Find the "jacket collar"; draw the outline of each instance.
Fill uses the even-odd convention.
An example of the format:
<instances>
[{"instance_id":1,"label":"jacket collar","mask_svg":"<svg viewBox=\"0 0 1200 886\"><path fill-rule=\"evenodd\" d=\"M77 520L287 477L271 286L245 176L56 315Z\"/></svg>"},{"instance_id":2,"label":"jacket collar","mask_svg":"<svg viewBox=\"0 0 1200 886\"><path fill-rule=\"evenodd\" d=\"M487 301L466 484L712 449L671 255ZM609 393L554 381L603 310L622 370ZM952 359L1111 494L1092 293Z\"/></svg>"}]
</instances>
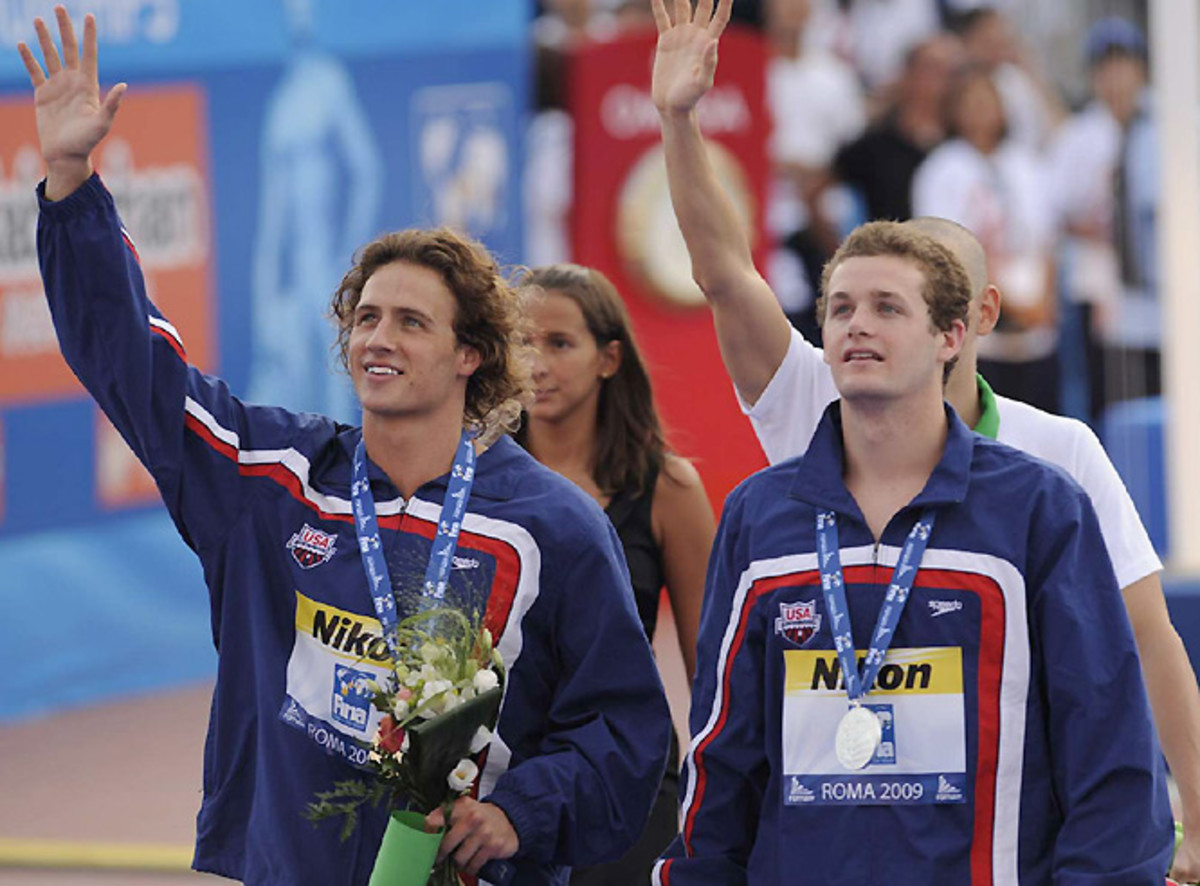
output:
<instances>
[{"instance_id":1,"label":"jacket collar","mask_svg":"<svg viewBox=\"0 0 1200 886\"><path fill-rule=\"evenodd\" d=\"M502 501L510 499L515 495L519 472L510 469L527 453L506 434L491 444L476 460L476 473L470 496ZM344 463L333 472L331 478L335 482L343 482L349 488L353 456L362 434L361 427L343 427L338 436L338 442L345 455ZM368 457L367 464L368 476L376 499L380 501L400 497L399 492L383 470ZM430 490L444 490L448 487L449 472L424 484L417 491L414 497L426 497Z\"/></svg>"},{"instance_id":2,"label":"jacket collar","mask_svg":"<svg viewBox=\"0 0 1200 886\"><path fill-rule=\"evenodd\" d=\"M795 461L795 472L788 491L789 495L817 507L845 514L858 515L859 508L844 483L844 452L840 409L841 403L838 399L827 408L806 452ZM949 429L944 451L923 489L907 506L919 508L957 503L965 499L976 437L963 423L949 404L943 404Z\"/></svg>"}]
</instances>

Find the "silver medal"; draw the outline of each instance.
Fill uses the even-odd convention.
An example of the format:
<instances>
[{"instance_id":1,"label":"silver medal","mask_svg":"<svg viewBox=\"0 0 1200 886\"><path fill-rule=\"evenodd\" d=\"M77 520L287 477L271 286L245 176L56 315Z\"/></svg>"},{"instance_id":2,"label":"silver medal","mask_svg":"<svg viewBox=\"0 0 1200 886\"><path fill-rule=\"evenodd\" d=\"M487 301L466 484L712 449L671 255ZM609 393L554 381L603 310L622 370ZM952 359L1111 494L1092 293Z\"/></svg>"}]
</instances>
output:
<instances>
[{"instance_id":1,"label":"silver medal","mask_svg":"<svg viewBox=\"0 0 1200 886\"><path fill-rule=\"evenodd\" d=\"M847 711L838 724L835 740L835 750L838 761L845 769L856 770L864 768L873 757L882 739L882 727L879 719L871 710L856 703Z\"/></svg>"}]
</instances>

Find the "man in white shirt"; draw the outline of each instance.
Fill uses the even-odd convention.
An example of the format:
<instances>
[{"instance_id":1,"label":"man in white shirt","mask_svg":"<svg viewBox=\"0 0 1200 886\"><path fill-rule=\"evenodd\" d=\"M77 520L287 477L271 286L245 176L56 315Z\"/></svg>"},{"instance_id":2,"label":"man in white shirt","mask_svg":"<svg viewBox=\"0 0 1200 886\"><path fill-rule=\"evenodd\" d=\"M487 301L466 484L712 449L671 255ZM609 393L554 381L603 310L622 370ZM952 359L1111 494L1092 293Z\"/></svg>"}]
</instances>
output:
<instances>
[{"instance_id":1,"label":"man in white shirt","mask_svg":"<svg viewBox=\"0 0 1200 886\"><path fill-rule=\"evenodd\" d=\"M693 262L693 274L709 302L724 361L767 456L772 463L803 453L826 405L838 396L821 353L793 331L772 292L754 265L745 230L711 170L694 111L695 104L712 86L717 60L717 41L703 24L675 25L692 31L687 40L673 40L670 54L659 49L652 94L660 113L672 202ZM974 291L963 348L946 387L946 398L968 425L1060 466L1085 488L1100 518L1102 531L1136 636L1150 700L1163 748L1179 787L1186 838L1175 857L1172 874L1183 881L1200 878L1200 695L1184 646L1170 622L1159 576L1161 566L1121 481L1091 431L1080 422L1051 415L993 394L976 371L977 340L991 331L999 316L1000 292L988 279L982 248L966 230L938 219L913 222L951 248L966 268Z\"/></svg>"}]
</instances>

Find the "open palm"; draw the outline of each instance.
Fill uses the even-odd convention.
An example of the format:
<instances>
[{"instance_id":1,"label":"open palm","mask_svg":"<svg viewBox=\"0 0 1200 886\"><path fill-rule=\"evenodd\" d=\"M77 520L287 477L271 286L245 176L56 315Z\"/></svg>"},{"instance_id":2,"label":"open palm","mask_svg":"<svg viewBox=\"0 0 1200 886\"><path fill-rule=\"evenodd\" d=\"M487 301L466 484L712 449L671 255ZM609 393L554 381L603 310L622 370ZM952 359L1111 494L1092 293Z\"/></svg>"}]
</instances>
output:
<instances>
[{"instance_id":1,"label":"open palm","mask_svg":"<svg viewBox=\"0 0 1200 886\"><path fill-rule=\"evenodd\" d=\"M730 18L732 0L718 0L714 14L713 0L698 0L694 15L688 0L652 0L652 8L659 34L653 70L652 95L656 107L663 111L688 112L712 88L716 68L718 41ZM668 12L667 1L673 4L673 15Z\"/></svg>"},{"instance_id":2,"label":"open palm","mask_svg":"<svg viewBox=\"0 0 1200 886\"><path fill-rule=\"evenodd\" d=\"M83 53L80 57L72 22L62 5L55 9L63 49L61 59L44 21L36 18L35 26L45 65L45 72L25 44L17 46L35 90L35 113L42 154L49 167L69 163L87 163L90 153L109 131L126 84L115 85L102 100L98 81L96 28L94 16L85 16Z\"/></svg>"}]
</instances>

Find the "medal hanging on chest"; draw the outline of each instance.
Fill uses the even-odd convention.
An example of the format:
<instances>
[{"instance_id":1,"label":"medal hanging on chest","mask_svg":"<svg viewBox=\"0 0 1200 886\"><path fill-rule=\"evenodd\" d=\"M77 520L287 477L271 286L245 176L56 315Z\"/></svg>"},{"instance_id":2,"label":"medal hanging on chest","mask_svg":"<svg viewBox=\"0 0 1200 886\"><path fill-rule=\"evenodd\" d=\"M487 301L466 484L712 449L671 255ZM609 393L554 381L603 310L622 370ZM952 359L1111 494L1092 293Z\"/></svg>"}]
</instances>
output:
<instances>
[{"instance_id":1,"label":"medal hanging on chest","mask_svg":"<svg viewBox=\"0 0 1200 886\"><path fill-rule=\"evenodd\" d=\"M882 726L877 716L869 709L855 702L843 716L838 725L835 739L835 753L840 764L848 770L857 770L865 767L875 754L882 738Z\"/></svg>"},{"instance_id":2,"label":"medal hanging on chest","mask_svg":"<svg viewBox=\"0 0 1200 886\"><path fill-rule=\"evenodd\" d=\"M922 513L906 539L882 605L860 675L857 663L840 559L836 515L831 511L818 511L816 523L819 567L825 603L850 706L838 724L835 739L835 752L840 765L849 770L859 770L867 766L874 756L882 738L882 726L874 712L862 705L862 700L869 691L883 662L911 590L935 520L932 508Z\"/></svg>"}]
</instances>

